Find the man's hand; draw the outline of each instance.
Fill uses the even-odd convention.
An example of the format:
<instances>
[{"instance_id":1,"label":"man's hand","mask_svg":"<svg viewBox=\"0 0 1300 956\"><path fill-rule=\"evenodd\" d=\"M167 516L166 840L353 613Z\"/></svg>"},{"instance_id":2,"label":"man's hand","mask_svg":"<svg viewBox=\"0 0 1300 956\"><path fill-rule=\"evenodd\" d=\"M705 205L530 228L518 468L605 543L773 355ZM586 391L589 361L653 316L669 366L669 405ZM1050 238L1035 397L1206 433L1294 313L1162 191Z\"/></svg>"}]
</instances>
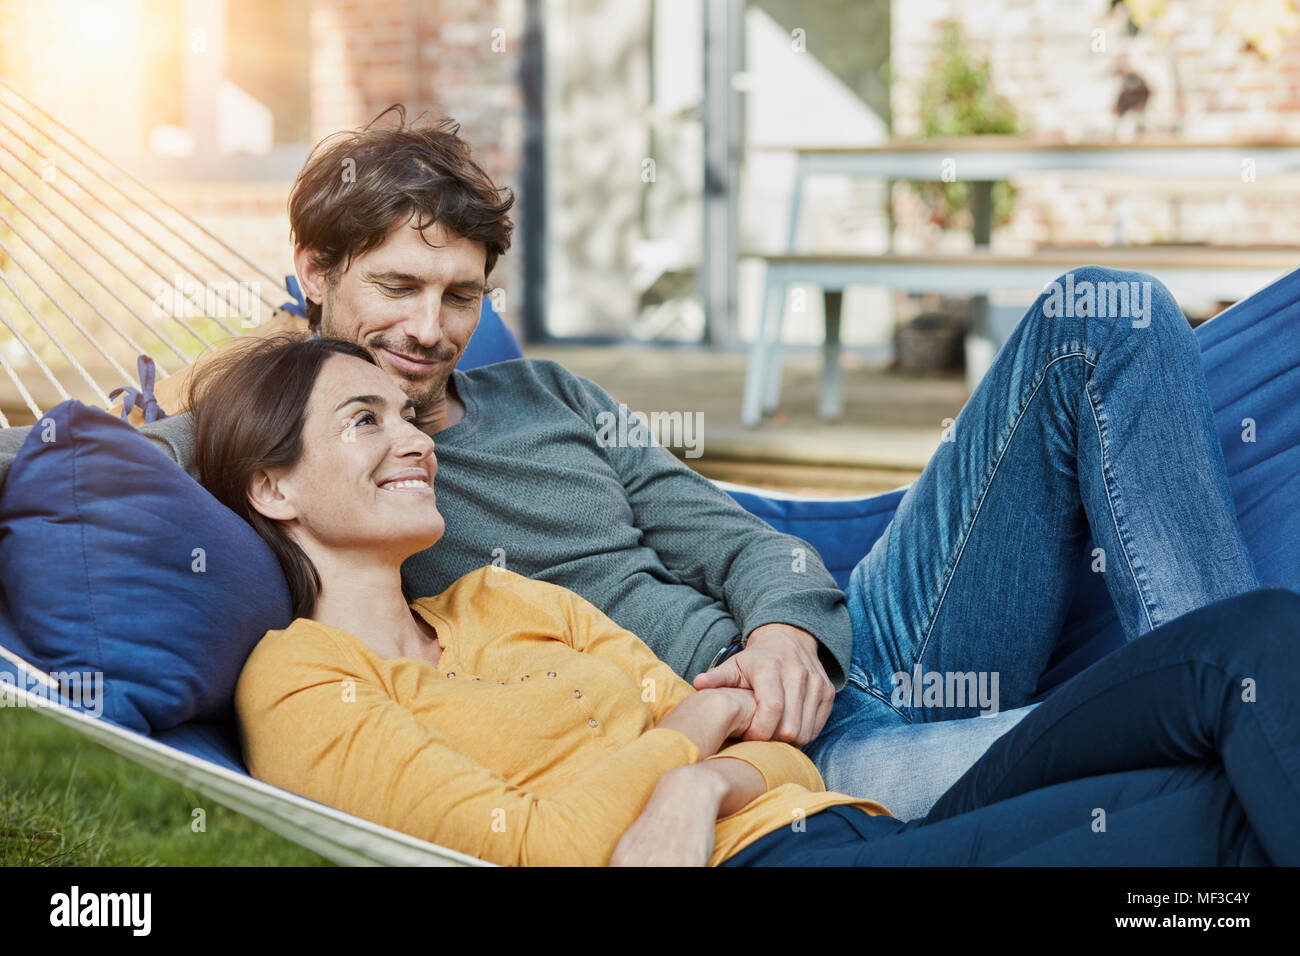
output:
<instances>
[{"instance_id":1,"label":"man's hand","mask_svg":"<svg viewBox=\"0 0 1300 956\"><path fill-rule=\"evenodd\" d=\"M695 677L694 688L738 687L751 690L757 699L756 712L742 740L779 740L802 746L814 738L828 719L834 699L834 688L819 660L817 639L808 632L787 624L771 623L751 631L746 648L717 667Z\"/></svg>"}]
</instances>

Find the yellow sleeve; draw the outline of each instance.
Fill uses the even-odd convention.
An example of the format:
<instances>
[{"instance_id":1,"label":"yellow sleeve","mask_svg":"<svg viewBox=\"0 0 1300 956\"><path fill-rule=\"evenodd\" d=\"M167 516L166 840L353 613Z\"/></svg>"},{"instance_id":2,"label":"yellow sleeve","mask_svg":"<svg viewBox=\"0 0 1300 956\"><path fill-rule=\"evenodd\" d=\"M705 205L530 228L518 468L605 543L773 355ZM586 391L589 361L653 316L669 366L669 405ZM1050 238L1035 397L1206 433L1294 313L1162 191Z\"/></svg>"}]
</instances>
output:
<instances>
[{"instance_id":1,"label":"yellow sleeve","mask_svg":"<svg viewBox=\"0 0 1300 956\"><path fill-rule=\"evenodd\" d=\"M700 753L686 735L657 728L610 754L547 797L516 786L456 749L447 737L425 726L374 682L359 675L318 640L281 633L272 644L258 644L240 676L235 696L243 749L251 774L266 782L414 836L502 865L606 865L620 838L643 809L660 777L670 769L699 761Z\"/></svg>"},{"instance_id":2,"label":"yellow sleeve","mask_svg":"<svg viewBox=\"0 0 1300 956\"><path fill-rule=\"evenodd\" d=\"M715 755L706 759L731 758L740 759L754 767L763 777L769 792L786 783L793 783L814 792L825 792L825 784L814 764L802 751L790 744L778 741L741 741L724 747Z\"/></svg>"},{"instance_id":3,"label":"yellow sleeve","mask_svg":"<svg viewBox=\"0 0 1300 956\"><path fill-rule=\"evenodd\" d=\"M546 584L567 598L573 647L582 651L601 655L618 663L646 690L666 689L651 705L657 722L690 694L697 691L657 658L647 645L634 634L621 628L606 615L574 591ZM717 755L740 759L752 765L764 777L768 792L785 783L794 783L816 792L825 791L825 784L812 761L796 747L780 741L741 741L723 747Z\"/></svg>"}]
</instances>

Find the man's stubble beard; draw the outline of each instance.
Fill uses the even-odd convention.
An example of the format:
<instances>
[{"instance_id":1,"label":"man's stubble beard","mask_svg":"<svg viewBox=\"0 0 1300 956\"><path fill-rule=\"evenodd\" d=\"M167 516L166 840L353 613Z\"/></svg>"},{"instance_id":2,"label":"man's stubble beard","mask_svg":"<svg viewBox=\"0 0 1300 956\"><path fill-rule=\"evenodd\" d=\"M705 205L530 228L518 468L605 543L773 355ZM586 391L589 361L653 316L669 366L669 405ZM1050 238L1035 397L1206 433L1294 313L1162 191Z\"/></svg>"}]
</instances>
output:
<instances>
[{"instance_id":1,"label":"man's stubble beard","mask_svg":"<svg viewBox=\"0 0 1300 956\"><path fill-rule=\"evenodd\" d=\"M447 385L452 369L447 367L446 373L433 378L419 379L385 362L377 352L378 348L391 348L395 343L388 342L382 335L374 337L370 342L356 341L338 333L331 306L331 297L326 293L322 307L321 334L327 337L345 339L366 349L372 357L387 373L396 378L404 393L413 401L417 419L422 420L428 417L433 409L445 400ZM435 361L441 357L434 356Z\"/></svg>"}]
</instances>

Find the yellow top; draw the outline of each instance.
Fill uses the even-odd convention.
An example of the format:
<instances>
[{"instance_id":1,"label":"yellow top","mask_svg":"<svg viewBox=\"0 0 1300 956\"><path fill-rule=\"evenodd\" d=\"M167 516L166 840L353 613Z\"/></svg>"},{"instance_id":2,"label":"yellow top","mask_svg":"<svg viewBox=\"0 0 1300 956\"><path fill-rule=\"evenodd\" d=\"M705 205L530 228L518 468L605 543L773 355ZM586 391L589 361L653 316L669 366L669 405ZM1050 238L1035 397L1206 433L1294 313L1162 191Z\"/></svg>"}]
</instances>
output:
<instances>
[{"instance_id":1,"label":"yellow top","mask_svg":"<svg viewBox=\"0 0 1300 956\"><path fill-rule=\"evenodd\" d=\"M654 725L695 689L657 659L645 644L576 593L491 565L466 574L440 595L419 599L410 606L435 628L443 650L438 664L407 658L383 659L347 631L302 618L266 634L251 654L239 678L235 700L245 761L255 777L331 806L484 860L507 865L606 865L624 832L639 815L662 773L701 760L699 749L684 734ZM889 813L877 803L827 791L813 763L797 747L779 742L737 742L718 753L747 761L764 776L768 792L717 823L713 866L764 835L831 805L855 805L870 815Z\"/></svg>"}]
</instances>

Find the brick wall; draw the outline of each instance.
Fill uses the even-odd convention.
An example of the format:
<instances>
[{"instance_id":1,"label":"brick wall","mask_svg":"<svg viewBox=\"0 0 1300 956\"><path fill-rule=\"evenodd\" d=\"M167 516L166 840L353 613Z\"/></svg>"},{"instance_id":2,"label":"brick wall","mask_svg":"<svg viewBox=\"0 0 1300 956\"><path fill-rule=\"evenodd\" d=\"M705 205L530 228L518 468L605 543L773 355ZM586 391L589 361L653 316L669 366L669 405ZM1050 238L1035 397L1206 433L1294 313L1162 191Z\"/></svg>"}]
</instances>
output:
<instances>
[{"instance_id":1,"label":"brick wall","mask_svg":"<svg viewBox=\"0 0 1300 956\"><path fill-rule=\"evenodd\" d=\"M312 134L314 141L338 130L362 126L390 104L402 102L411 117L423 111L456 119L476 158L498 186L509 186L517 192L522 150L523 109L516 75L521 54L524 11L523 0L315 0L311 11L309 33L313 49L311 72ZM490 281L506 290L507 322L517 329L518 309L511 307L518 297L522 238L517 227L513 247L499 262Z\"/></svg>"},{"instance_id":2,"label":"brick wall","mask_svg":"<svg viewBox=\"0 0 1300 956\"><path fill-rule=\"evenodd\" d=\"M1234 5L1216 0L1171 0L1159 20L1131 35L1125 10L1103 0L896 0L892 7L891 104L895 136L920 135L919 93L946 19L959 21L971 48L989 61L995 88L1013 101L1026 136L1047 141L1077 142L1179 138L1199 142L1245 142L1252 139L1300 141L1300 34L1290 35L1270 57L1251 50L1226 21ZM994 233L994 247L1017 248L1037 243L1114 242L1120 235L1127 242L1206 241L1239 244L1300 244L1300 180L1294 177L1243 184L1238 174L1217 179L1155 181L1133 177L1072 175L1030 175L1016 181L1020 191L1012 223ZM1151 90L1140 130L1132 118L1119 121L1113 112L1123 65L1141 75ZM962 238L940 235L917 214L908 215L906 198L898 242L905 248L930 248Z\"/></svg>"}]
</instances>

